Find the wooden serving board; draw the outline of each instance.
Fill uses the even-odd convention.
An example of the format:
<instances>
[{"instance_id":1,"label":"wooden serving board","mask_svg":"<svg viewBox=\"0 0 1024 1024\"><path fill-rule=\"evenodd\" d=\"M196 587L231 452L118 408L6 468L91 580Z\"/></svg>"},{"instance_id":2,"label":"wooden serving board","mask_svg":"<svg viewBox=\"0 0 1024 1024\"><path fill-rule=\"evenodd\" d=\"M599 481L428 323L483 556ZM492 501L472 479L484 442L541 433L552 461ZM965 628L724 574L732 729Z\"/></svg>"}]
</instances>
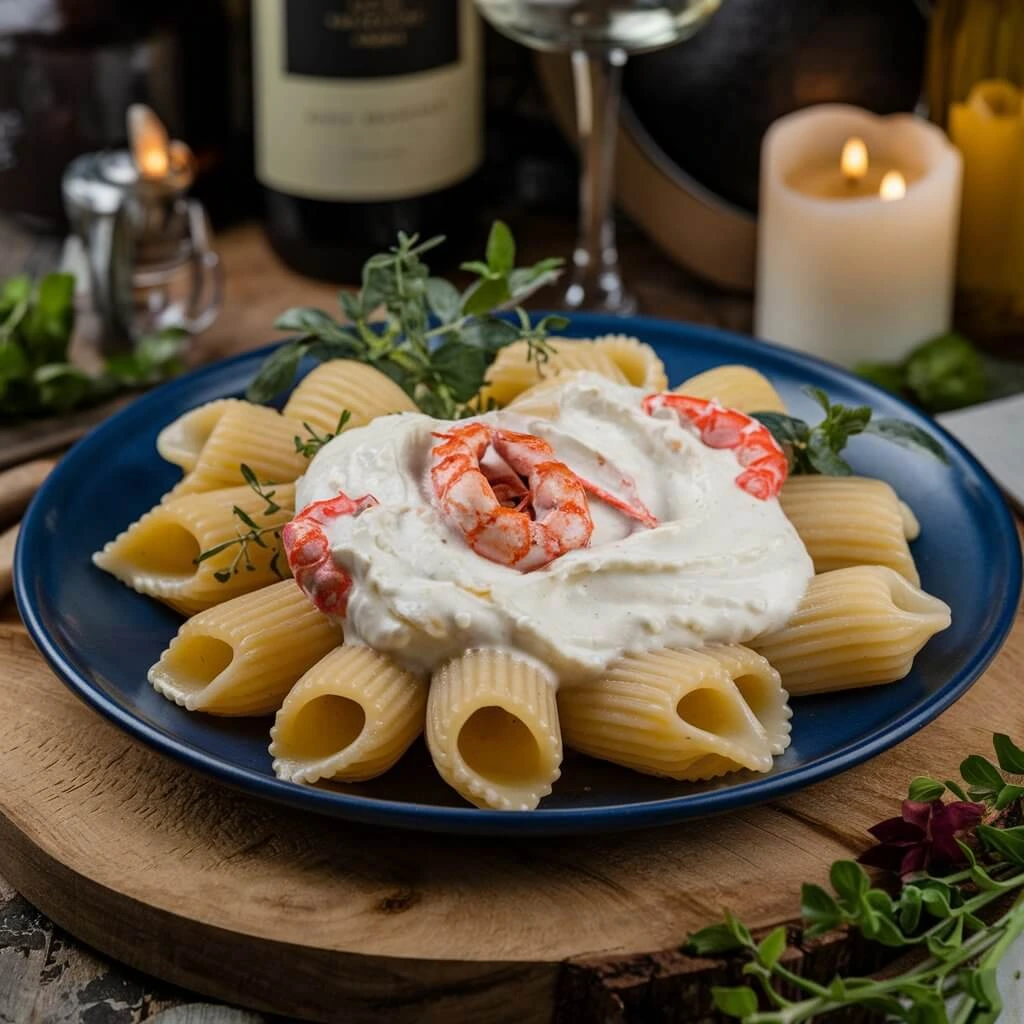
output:
<instances>
[{"instance_id":1,"label":"wooden serving board","mask_svg":"<svg viewBox=\"0 0 1024 1024\"><path fill-rule=\"evenodd\" d=\"M164 979L232 1003L320 1021L422 1022L625 1021L661 1008L677 1021L708 1021L710 986L729 979L729 967L685 958L677 949L689 932L716 920L727 906L757 929L793 921L801 881L825 881L829 863L866 847L865 828L894 812L911 776L924 773L949 776L966 753L987 751L991 731L1024 732L1019 692L1024 674L1024 616L990 671L957 705L914 738L855 770L775 804L676 827L607 836L522 841L473 839L392 831L306 815L238 794L140 746L83 705L50 673L8 606L0 630L0 873L61 926L103 952ZM839 943L804 949L794 928L793 962L810 974L827 976L839 966L873 969L862 951Z\"/></svg>"}]
</instances>

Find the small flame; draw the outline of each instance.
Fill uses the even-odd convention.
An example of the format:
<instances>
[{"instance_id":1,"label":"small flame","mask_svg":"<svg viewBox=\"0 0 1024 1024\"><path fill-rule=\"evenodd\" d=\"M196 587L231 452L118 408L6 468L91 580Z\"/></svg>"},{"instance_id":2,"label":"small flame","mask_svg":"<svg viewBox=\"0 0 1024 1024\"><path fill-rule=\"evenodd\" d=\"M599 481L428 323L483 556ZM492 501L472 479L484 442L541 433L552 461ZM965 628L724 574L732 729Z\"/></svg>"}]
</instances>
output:
<instances>
[{"instance_id":1,"label":"small flame","mask_svg":"<svg viewBox=\"0 0 1024 1024\"><path fill-rule=\"evenodd\" d=\"M903 198L906 194L907 188L904 176L899 171L893 170L886 173L881 180L879 191L880 198L884 201L891 201Z\"/></svg>"},{"instance_id":2,"label":"small flame","mask_svg":"<svg viewBox=\"0 0 1024 1024\"><path fill-rule=\"evenodd\" d=\"M160 179L166 177L170 166L170 143L166 129L153 110L142 104L133 104L128 110L128 132L133 158L142 176L148 179Z\"/></svg>"},{"instance_id":3,"label":"small flame","mask_svg":"<svg viewBox=\"0 0 1024 1024\"><path fill-rule=\"evenodd\" d=\"M840 163L842 174L850 182L860 181L867 173L869 165L869 159L867 147L864 141L858 137L851 137L844 143Z\"/></svg>"}]
</instances>

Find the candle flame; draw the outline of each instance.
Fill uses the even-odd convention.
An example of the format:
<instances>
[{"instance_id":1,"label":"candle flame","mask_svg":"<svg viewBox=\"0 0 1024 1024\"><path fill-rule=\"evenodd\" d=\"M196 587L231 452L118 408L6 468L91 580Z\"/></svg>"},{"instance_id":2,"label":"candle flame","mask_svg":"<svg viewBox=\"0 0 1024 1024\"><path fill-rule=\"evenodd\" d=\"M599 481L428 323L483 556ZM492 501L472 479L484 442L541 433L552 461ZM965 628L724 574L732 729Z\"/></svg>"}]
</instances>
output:
<instances>
[{"instance_id":1,"label":"candle flame","mask_svg":"<svg viewBox=\"0 0 1024 1024\"><path fill-rule=\"evenodd\" d=\"M864 141L858 137L850 137L843 146L840 162L842 174L849 182L856 182L862 180L867 173L869 165L868 149Z\"/></svg>"},{"instance_id":2,"label":"candle flame","mask_svg":"<svg viewBox=\"0 0 1024 1024\"><path fill-rule=\"evenodd\" d=\"M880 198L884 201L891 201L903 198L906 194L907 187L904 176L898 171L893 170L886 173L881 180L879 191Z\"/></svg>"},{"instance_id":3,"label":"candle flame","mask_svg":"<svg viewBox=\"0 0 1024 1024\"><path fill-rule=\"evenodd\" d=\"M134 161L141 175L148 179L160 179L166 177L170 166L170 145L167 131L162 122L150 108L142 104L133 104L128 110L128 133Z\"/></svg>"}]
</instances>

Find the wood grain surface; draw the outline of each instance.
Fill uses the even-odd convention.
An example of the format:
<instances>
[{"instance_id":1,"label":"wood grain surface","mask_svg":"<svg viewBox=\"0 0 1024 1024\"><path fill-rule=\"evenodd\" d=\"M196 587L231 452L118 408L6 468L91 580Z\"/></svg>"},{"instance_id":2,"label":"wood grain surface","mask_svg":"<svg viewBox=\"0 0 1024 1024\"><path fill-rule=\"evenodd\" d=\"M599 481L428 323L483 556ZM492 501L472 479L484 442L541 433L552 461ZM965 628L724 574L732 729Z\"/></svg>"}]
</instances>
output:
<instances>
[{"instance_id":1,"label":"wood grain surface","mask_svg":"<svg viewBox=\"0 0 1024 1024\"><path fill-rule=\"evenodd\" d=\"M911 776L951 774L964 754L987 749L991 731L1021 729L1018 690L1024 662L1024 622L984 678L951 711L904 744L849 773L775 804L683 826L609 836L511 842L399 833L299 814L231 791L136 744L76 700L47 670L7 602L0 605L0 872L55 924L45 921L18 897L0 891L0 1022L123 1024L159 1019L165 1024L251 1024L261 1017L214 1006L111 965L63 938L62 928L111 957L177 985L260 1011L324 1021L590 1021L710 1021L710 985L732 977L729 965L685 958L677 949L688 934L732 907L757 929L793 921L801 881L824 881L831 861L863 850L867 826L892 813ZM264 343L273 311L300 302L330 302L334 289L295 279L276 268L258 234L246 229L227 241L231 311L204 342L217 355ZM789 955L797 969L823 977L844 966L869 969L868 951L842 943L804 945L794 927ZM720 323L743 315L727 296L720 308L683 293L677 301ZM647 294L663 286L652 271Z\"/></svg>"}]
</instances>

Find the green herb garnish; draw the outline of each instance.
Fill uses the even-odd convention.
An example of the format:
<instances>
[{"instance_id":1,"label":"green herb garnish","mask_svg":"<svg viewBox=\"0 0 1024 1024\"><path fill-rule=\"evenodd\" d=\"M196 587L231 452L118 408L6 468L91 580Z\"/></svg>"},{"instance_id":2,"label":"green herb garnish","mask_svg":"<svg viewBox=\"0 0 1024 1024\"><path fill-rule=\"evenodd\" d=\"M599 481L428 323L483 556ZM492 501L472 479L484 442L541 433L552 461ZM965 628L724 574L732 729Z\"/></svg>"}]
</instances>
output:
<instances>
[{"instance_id":1,"label":"green herb garnish","mask_svg":"<svg viewBox=\"0 0 1024 1024\"><path fill-rule=\"evenodd\" d=\"M747 961L741 970L751 980L742 986L712 989L716 1008L745 1024L795 1024L828 1019L833 1012L852 1008L876 1010L880 1019L918 1024L995 1024L1003 1007L995 978L1000 961L1024 930L1024 790L1003 776L1024 773L1024 752L1005 735L994 736L998 766L978 754L964 760L960 769L971 800L959 783L920 777L913 781L901 814L870 829L880 842L862 855L861 862L890 869L902 879L898 889L873 887L861 864L847 860L834 862L829 873L832 892L812 883L803 885L801 903L804 941L841 929L859 932L866 940L897 950L921 950L922 958L897 974L881 978L836 976L827 986L802 977L782 964L790 937L782 926L758 941L741 921L727 912L724 921L691 935L684 951L696 956L739 956ZM952 802L941 801L947 789L958 799Z\"/></svg>"},{"instance_id":2,"label":"green herb garnish","mask_svg":"<svg viewBox=\"0 0 1024 1024\"><path fill-rule=\"evenodd\" d=\"M874 418L868 406L847 407L831 401L821 388L805 387L804 391L822 407L825 414L821 421L812 427L804 420L777 412L761 412L752 414L767 427L788 454L791 474L851 475L854 471L841 455L851 437L862 433L876 436L905 448L930 454L946 464L948 459L941 446L931 435L910 423L896 418L882 417Z\"/></svg>"},{"instance_id":3,"label":"green herb garnish","mask_svg":"<svg viewBox=\"0 0 1024 1024\"><path fill-rule=\"evenodd\" d=\"M273 551L269 564L269 569L282 579L286 577L279 564L282 553L280 542L282 525L262 526L243 509L236 505L232 509L233 515L246 530L239 528L236 538L222 543L201 552L195 560L196 565L234 547L238 548L233 560L228 568L214 572L214 578L221 583L225 583L242 570L255 571L250 551L250 544L269 550L268 535L273 537ZM269 517L283 510L292 514L293 510L285 510L274 500L276 491L271 489L274 485L259 482L251 467L244 463L239 467L245 483L267 504L260 515Z\"/></svg>"},{"instance_id":4,"label":"green herb garnish","mask_svg":"<svg viewBox=\"0 0 1024 1024\"><path fill-rule=\"evenodd\" d=\"M308 435L304 438L298 435L294 437L295 450L309 460L319 452L321 448L343 432L351 418L351 411L345 408L340 416L334 432L329 432L322 435L317 432L315 428L305 421L303 425Z\"/></svg>"},{"instance_id":5,"label":"green herb garnish","mask_svg":"<svg viewBox=\"0 0 1024 1024\"><path fill-rule=\"evenodd\" d=\"M984 401L990 393L990 384L984 363L978 352L968 340L958 333L950 332L924 343L912 351L904 361L897 363L869 362L858 364L854 372L893 393L910 398L931 413L952 410Z\"/></svg>"},{"instance_id":6,"label":"green herb garnish","mask_svg":"<svg viewBox=\"0 0 1024 1024\"><path fill-rule=\"evenodd\" d=\"M477 278L462 292L446 279L431 276L422 257L444 240L438 237L425 241L400 233L397 247L369 259L363 269L361 290L357 293L341 292L338 303L349 323L342 323L321 309L294 308L281 315L275 326L280 330L297 332L298 337L277 349L264 363L246 393L250 400L264 403L291 386L302 357L355 359L376 367L400 385L423 411L438 418L453 419L481 411L472 404L483 383L486 371L500 347L525 339L530 357L540 367L550 354L546 333L563 328L569 322L560 316L547 316L534 325L516 304L542 285L554 280L563 261L549 258L529 267L515 268L515 244L510 230L501 221L494 223L487 243L486 260L467 263L462 268ZM494 311L511 308L516 320L498 318ZM386 314L382 322L371 321L371 315L382 306Z\"/></svg>"},{"instance_id":7,"label":"green herb garnish","mask_svg":"<svg viewBox=\"0 0 1024 1024\"><path fill-rule=\"evenodd\" d=\"M189 333L181 328L169 328L140 340L131 353L109 358L98 376L89 375L68 361L68 350L74 327L74 276L55 272L34 283L30 277L21 275L7 279L0 287L0 418L23 418L65 413L102 400L124 389L153 384L184 369L182 355Z\"/></svg>"}]
</instances>

